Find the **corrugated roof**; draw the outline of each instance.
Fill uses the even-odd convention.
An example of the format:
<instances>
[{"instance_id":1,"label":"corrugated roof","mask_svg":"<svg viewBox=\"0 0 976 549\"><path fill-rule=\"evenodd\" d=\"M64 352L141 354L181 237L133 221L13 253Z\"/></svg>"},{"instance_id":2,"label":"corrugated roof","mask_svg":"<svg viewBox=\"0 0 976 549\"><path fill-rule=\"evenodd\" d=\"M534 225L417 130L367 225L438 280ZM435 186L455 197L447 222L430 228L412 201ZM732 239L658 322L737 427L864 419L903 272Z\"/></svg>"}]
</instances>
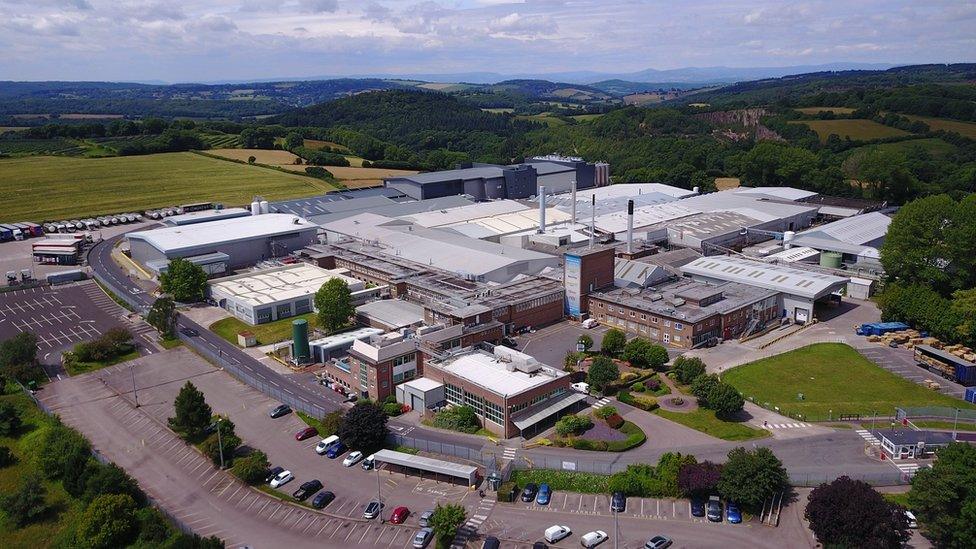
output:
<instances>
[{"instance_id":1,"label":"corrugated roof","mask_svg":"<svg viewBox=\"0 0 976 549\"><path fill-rule=\"evenodd\" d=\"M737 257L712 256L701 258L680 268L684 274L740 283L813 299L820 298L847 283L849 278L830 275L753 261Z\"/></svg>"},{"instance_id":2,"label":"corrugated roof","mask_svg":"<svg viewBox=\"0 0 976 549\"><path fill-rule=\"evenodd\" d=\"M798 236L808 236L824 238L831 238L845 243L859 245L868 245L884 238L892 221L890 217L879 212L871 212L853 216L810 229L799 234Z\"/></svg>"},{"instance_id":3,"label":"corrugated roof","mask_svg":"<svg viewBox=\"0 0 976 549\"><path fill-rule=\"evenodd\" d=\"M483 218L516 212L529 209L529 207L513 200L495 200L495 201L475 203L458 207L426 211L409 215L403 215L397 216L425 227L436 227L471 221Z\"/></svg>"},{"instance_id":4,"label":"corrugated roof","mask_svg":"<svg viewBox=\"0 0 976 549\"><path fill-rule=\"evenodd\" d=\"M206 222L187 226L169 227L128 233L126 237L131 240L143 240L164 253L168 253L200 247L280 235L300 231L316 230L317 226L295 215L275 213Z\"/></svg>"},{"instance_id":5,"label":"corrugated roof","mask_svg":"<svg viewBox=\"0 0 976 549\"><path fill-rule=\"evenodd\" d=\"M776 260L791 263L819 255L819 251L815 249L807 247L794 247L769 255L764 258L769 261Z\"/></svg>"},{"instance_id":6,"label":"corrugated roof","mask_svg":"<svg viewBox=\"0 0 976 549\"><path fill-rule=\"evenodd\" d=\"M819 193L791 187L740 187L733 190L736 194L755 195L759 195L788 200L799 200L809 198L817 195Z\"/></svg>"},{"instance_id":7,"label":"corrugated roof","mask_svg":"<svg viewBox=\"0 0 976 549\"><path fill-rule=\"evenodd\" d=\"M399 299L390 299L388 300L378 300L356 307L356 313L366 316L388 326L405 327L424 321L424 311L423 307L414 303Z\"/></svg>"},{"instance_id":8,"label":"corrugated roof","mask_svg":"<svg viewBox=\"0 0 976 549\"><path fill-rule=\"evenodd\" d=\"M682 198L695 195L694 191L660 183L622 183L578 191L577 196L582 199L585 198L588 202L591 196L596 195L597 201L609 198L632 197L652 193L659 193L674 198Z\"/></svg>"},{"instance_id":9,"label":"corrugated roof","mask_svg":"<svg viewBox=\"0 0 976 549\"><path fill-rule=\"evenodd\" d=\"M290 265L212 280L209 284L213 292L218 292L221 296L230 297L253 306L269 304L304 296L312 296L326 281L337 278L346 282L353 292L363 289L363 283L356 279L343 275L336 271L326 270L310 264L299 263Z\"/></svg>"}]
</instances>

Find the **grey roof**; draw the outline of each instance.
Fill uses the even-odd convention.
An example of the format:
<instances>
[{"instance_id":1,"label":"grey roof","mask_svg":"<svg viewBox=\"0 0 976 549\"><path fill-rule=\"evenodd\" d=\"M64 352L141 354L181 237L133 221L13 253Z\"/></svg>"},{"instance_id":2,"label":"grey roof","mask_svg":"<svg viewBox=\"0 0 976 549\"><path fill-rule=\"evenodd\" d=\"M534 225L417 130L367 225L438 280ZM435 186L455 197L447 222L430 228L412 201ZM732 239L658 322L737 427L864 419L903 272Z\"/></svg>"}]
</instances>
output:
<instances>
[{"instance_id":1,"label":"grey roof","mask_svg":"<svg viewBox=\"0 0 976 549\"><path fill-rule=\"evenodd\" d=\"M470 482L474 480L477 472L477 467L421 456L386 449L382 449L374 454L374 459L379 462L417 469L465 479Z\"/></svg>"},{"instance_id":2,"label":"grey roof","mask_svg":"<svg viewBox=\"0 0 976 549\"><path fill-rule=\"evenodd\" d=\"M811 299L820 298L849 283L849 277L842 277L753 261L737 257L712 256L702 258L681 267L683 274L746 284Z\"/></svg>"},{"instance_id":3,"label":"grey roof","mask_svg":"<svg viewBox=\"0 0 976 549\"><path fill-rule=\"evenodd\" d=\"M424 184L444 181L502 177L504 168L500 166L479 166L477 167L431 172L387 178L387 180L404 180Z\"/></svg>"},{"instance_id":4,"label":"grey roof","mask_svg":"<svg viewBox=\"0 0 976 549\"><path fill-rule=\"evenodd\" d=\"M855 245L870 245L879 243L886 235L893 218L879 212L871 212L853 216L813 228L796 235L799 236L811 236L821 238L828 238Z\"/></svg>"},{"instance_id":5,"label":"grey roof","mask_svg":"<svg viewBox=\"0 0 976 549\"><path fill-rule=\"evenodd\" d=\"M756 195L782 199L791 201L807 199L819 195L815 192L791 187L740 187L732 191L737 194Z\"/></svg>"},{"instance_id":6,"label":"grey roof","mask_svg":"<svg viewBox=\"0 0 976 549\"><path fill-rule=\"evenodd\" d=\"M521 431L536 424L555 414L564 410L575 404L586 400L587 396L584 394L576 392L568 392L554 399L548 399L520 413L518 418L513 418L513 422Z\"/></svg>"},{"instance_id":7,"label":"grey roof","mask_svg":"<svg viewBox=\"0 0 976 549\"><path fill-rule=\"evenodd\" d=\"M662 252L652 255L639 258L636 261L653 264L676 270L685 265L701 257L701 253L690 248L678 248L673 250Z\"/></svg>"},{"instance_id":8,"label":"grey roof","mask_svg":"<svg viewBox=\"0 0 976 549\"><path fill-rule=\"evenodd\" d=\"M551 162L542 162L533 162L528 164L535 168L538 175L547 175L555 173L570 172L575 172L577 167ZM513 165L514 167L518 165Z\"/></svg>"},{"instance_id":9,"label":"grey roof","mask_svg":"<svg viewBox=\"0 0 976 549\"><path fill-rule=\"evenodd\" d=\"M388 300L378 300L360 306L355 309L357 315L363 315L382 324L396 328L410 326L422 322L424 318L424 311L423 307L414 303L398 299L390 299Z\"/></svg>"},{"instance_id":10,"label":"grey roof","mask_svg":"<svg viewBox=\"0 0 976 549\"><path fill-rule=\"evenodd\" d=\"M614 271L614 283L619 287L645 287L666 280L670 275L664 268L660 266L638 261L618 258L616 261Z\"/></svg>"},{"instance_id":11,"label":"grey roof","mask_svg":"<svg viewBox=\"0 0 976 549\"><path fill-rule=\"evenodd\" d=\"M164 253L177 252L196 248L249 240L258 238L318 229L315 225L295 215L270 213L259 215L220 220L187 226L168 227L128 233L126 237L131 240L142 240Z\"/></svg>"},{"instance_id":12,"label":"grey roof","mask_svg":"<svg viewBox=\"0 0 976 549\"><path fill-rule=\"evenodd\" d=\"M880 438L882 437L898 445L914 445L921 442L927 445L947 445L954 440L952 433L935 431L914 430L905 428L907 429L880 429L872 431L875 436Z\"/></svg>"},{"instance_id":13,"label":"grey roof","mask_svg":"<svg viewBox=\"0 0 976 549\"><path fill-rule=\"evenodd\" d=\"M738 233L741 229L760 225L761 221L743 214L731 211L713 211L691 215L668 223L668 234L670 240L685 240L689 238L703 240L732 233Z\"/></svg>"},{"instance_id":14,"label":"grey roof","mask_svg":"<svg viewBox=\"0 0 976 549\"><path fill-rule=\"evenodd\" d=\"M406 195L394 189L382 187L367 188L336 191L321 195L295 199L271 202L270 207L272 211L280 213L290 213L303 216L321 213L327 204L359 198L381 196L396 201L403 200ZM310 210L312 214L305 214L306 209Z\"/></svg>"},{"instance_id":15,"label":"grey roof","mask_svg":"<svg viewBox=\"0 0 976 549\"><path fill-rule=\"evenodd\" d=\"M725 314L745 307L775 295L775 291L744 284L731 283L709 284L682 278L669 283L641 290L619 289L591 294L593 298L614 303L660 316L677 319L689 323L696 323L718 314ZM705 306L697 305L689 301L711 296L721 292L723 298Z\"/></svg>"},{"instance_id":16,"label":"grey roof","mask_svg":"<svg viewBox=\"0 0 976 549\"><path fill-rule=\"evenodd\" d=\"M308 220L320 225L355 215L364 212L369 212L390 217L394 217L441 209L459 207L475 203L461 194L449 196L422 200L413 200L400 202L390 199L385 203L377 203L361 202L356 198L354 208L348 207L333 211L334 205L327 205L321 208L329 213L310 216Z\"/></svg>"},{"instance_id":17,"label":"grey roof","mask_svg":"<svg viewBox=\"0 0 976 549\"><path fill-rule=\"evenodd\" d=\"M803 214L814 215L817 210L817 206L793 202L764 200L760 197L734 193L734 190L729 190L684 198L679 203L685 206L700 211L734 211L765 222L781 219Z\"/></svg>"},{"instance_id":18,"label":"grey roof","mask_svg":"<svg viewBox=\"0 0 976 549\"><path fill-rule=\"evenodd\" d=\"M916 348L927 352L949 363L954 364L958 363L968 367L974 367L976 364L959 357L940 349L937 349L928 345L918 345Z\"/></svg>"},{"instance_id":19,"label":"grey roof","mask_svg":"<svg viewBox=\"0 0 976 549\"><path fill-rule=\"evenodd\" d=\"M830 238L811 235L802 235L794 238L792 242L794 246L806 247L824 251L832 251L846 254L857 255L865 254L872 257L878 257L878 249L873 247L847 243Z\"/></svg>"}]
</instances>

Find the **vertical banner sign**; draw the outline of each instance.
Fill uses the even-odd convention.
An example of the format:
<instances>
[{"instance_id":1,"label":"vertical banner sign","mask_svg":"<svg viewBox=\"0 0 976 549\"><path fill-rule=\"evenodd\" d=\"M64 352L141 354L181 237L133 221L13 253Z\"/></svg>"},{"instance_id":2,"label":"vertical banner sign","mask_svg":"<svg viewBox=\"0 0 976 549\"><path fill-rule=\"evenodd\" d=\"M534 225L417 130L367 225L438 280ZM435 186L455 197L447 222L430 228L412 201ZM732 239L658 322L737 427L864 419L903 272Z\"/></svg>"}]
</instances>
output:
<instances>
[{"instance_id":1,"label":"vertical banner sign","mask_svg":"<svg viewBox=\"0 0 976 549\"><path fill-rule=\"evenodd\" d=\"M580 314L581 284L581 257L567 254L565 257L564 272L565 300L565 311L569 316L578 318Z\"/></svg>"}]
</instances>

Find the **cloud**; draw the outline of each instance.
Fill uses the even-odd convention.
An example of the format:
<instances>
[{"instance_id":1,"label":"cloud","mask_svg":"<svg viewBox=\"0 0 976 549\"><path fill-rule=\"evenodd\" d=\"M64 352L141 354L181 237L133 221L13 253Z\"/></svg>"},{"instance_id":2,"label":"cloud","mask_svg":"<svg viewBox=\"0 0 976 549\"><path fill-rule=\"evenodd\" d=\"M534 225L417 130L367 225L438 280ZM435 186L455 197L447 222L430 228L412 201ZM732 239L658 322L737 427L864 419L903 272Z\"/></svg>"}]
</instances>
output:
<instances>
[{"instance_id":1,"label":"cloud","mask_svg":"<svg viewBox=\"0 0 976 549\"><path fill-rule=\"evenodd\" d=\"M337 0L300 0L299 4L303 11L310 13L331 13L337 11L339 6Z\"/></svg>"}]
</instances>

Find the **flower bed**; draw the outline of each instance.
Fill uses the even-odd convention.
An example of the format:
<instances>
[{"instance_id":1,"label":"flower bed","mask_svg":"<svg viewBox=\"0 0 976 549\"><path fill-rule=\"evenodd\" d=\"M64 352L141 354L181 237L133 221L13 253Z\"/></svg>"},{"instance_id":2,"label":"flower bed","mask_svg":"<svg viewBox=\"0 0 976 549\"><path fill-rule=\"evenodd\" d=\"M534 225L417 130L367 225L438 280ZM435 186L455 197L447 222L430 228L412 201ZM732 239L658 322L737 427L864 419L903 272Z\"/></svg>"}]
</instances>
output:
<instances>
[{"instance_id":1,"label":"flower bed","mask_svg":"<svg viewBox=\"0 0 976 549\"><path fill-rule=\"evenodd\" d=\"M628 450L643 444L646 440L646 434L636 425L626 420L617 430L611 428L604 422L598 422L581 437L553 438L552 445L558 447L570 447L581 450L620 452Z\"/></svg>"}]
</instances>

